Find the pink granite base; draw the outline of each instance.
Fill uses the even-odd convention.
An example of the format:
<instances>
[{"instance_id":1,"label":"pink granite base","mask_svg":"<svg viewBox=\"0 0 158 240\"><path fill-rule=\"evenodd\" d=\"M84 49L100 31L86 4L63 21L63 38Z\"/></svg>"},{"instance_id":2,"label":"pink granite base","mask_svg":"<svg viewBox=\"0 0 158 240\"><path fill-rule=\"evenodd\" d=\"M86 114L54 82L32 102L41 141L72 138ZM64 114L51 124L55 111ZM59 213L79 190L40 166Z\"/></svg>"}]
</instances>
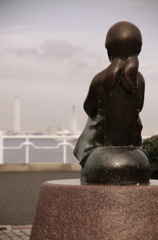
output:
<instances>
[{"instance_id":1,"label":"pink granite base","mask_svg":"<svg viewBox=\"0 0 158 240\"><path fill-rule=\"evenodd\" d=\"M158 240L158 181L156 180L151 181L149 186L116 186L94 185L80 185L80 180L58 180L43 183L40 193L35 217L30 240Z\"/></svg>"}]
</instances>

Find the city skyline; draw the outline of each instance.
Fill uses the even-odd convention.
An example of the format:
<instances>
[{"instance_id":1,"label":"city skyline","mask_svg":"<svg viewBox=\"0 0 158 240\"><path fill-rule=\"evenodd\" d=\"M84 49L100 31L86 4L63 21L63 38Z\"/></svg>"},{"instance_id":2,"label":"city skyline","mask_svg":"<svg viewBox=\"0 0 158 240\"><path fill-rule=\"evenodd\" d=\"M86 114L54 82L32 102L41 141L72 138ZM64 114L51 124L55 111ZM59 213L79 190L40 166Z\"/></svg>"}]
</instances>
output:
<instances>
[{"instance_id":1,"label":"city skyline","mask_svg":"<svg viewBox=\"0 0 158 240\"><path fill-rule=\"evenodd\" d=\"M40 1L24 2L17 0L12 1L6 0L0 0L0 82L1 86L0 91L0 129L13 129L13 100L16 95L21 99L22 129L35 130L45 129L49 126L56 128L64 125L67 129L71 121L72 111L72 106L76 105L76 113L80 130L84 127L87 117L83 109L83 103L86 97L91 80L97 73L108 66L109 62L104 44L107 31L114 23L122 20L131 22L137 25L141 29L143 40L143 45L142 50L139 56L139 70L144 76L146 83L145 102L144 107L140 115L145 130L153 130L158 128L158 114L157 110L158 100L157 88L158 68L158 58L157 54L158 48L157 40L158 34L157 24L158 17L157 13L158 9L158 2L155 0L140 0L136 1L124 0L78 0L74 1L68 0L50 1L52 0Z\"/></svg>"},{"instance_id":2,"label":"city skyline","mask_svg":"<svg viewBox=\"0 0 158 240\"><path fill-rule=\"evenodd\" d=\"M26 134L41 134L52 135L56 134L58 135L67 134L65 135L74 134L79 134L81 133L83 129L81 128L80 127L78 123L78 117L76 113L76 106L71 106L71 113L70 120L68 126L66 126L63 124L55 127L48 125L50 126L43 126L43 128L37 129L39 128L31 129L23 128L21 118L22 120L21 113L21 100L17 95L13 100L13 124L12 128L8 129L0 129L5 133L10 135L14 134L17 135L17 134L21 135ZM143 129L142 132L142 136L145 137L153 136L158 134L158 130L157 128L153 129Z\"/></svg>"},{"instance_id":3,"label":"city skyline","mask_svg":"<svg viewBox=\"0 0 158 240\"><path fill-rule=\"evenodd\" d=\"M69 126L64 126L64 124L55 127L51 126L47 126L47 125L42 128L38 129L39 128L31 129L24 129L22 126L22 116L21 111L22 107L21 105L21 101L20 97L16 96L13 100L13 113L12 118L13 124L12 128L8 129L0 129L2 130L6 133L10 134L14 134L33 133L43 133L56 134L54 133L60 134L64 133L65 134L81 132L79 131L83 130L79 128L78 123L78 118L76 114L76 108L73 104L73 106L71 106L71 114L70 119ZM24 112L24 109L23 110Z\"/></svg>"}]
</instances>

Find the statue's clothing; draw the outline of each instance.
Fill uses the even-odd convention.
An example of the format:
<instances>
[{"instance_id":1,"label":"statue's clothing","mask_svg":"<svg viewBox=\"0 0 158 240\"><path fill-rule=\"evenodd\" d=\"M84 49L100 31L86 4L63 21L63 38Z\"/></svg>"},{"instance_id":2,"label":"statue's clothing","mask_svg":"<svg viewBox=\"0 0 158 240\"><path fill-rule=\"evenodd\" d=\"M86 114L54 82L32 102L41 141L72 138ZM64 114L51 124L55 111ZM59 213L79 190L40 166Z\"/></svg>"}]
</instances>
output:
<instances>
[{"instance_id":1,"label":"statue's clothing","mask_svg":"<svg viewBox=\"0 0 158 240\"><path fill-rule=\"evenodd\" d=\"M135 94L129 94L124 88L120 82L114 87L112 91L108 93L104 92L102 85L102 94L98 94L97 107L97 114L93 118L89 117L85 127L80 137L79 138L74 151L74 154L80 162L81 165L84 166L84 161L86 161L87 157L96 147L105 146L141 146L141 135L142 125L139 116L139 112L141 111L144 93L141 81L138 80L138 86L137 90Z\"/></svg>"}]
</instances>

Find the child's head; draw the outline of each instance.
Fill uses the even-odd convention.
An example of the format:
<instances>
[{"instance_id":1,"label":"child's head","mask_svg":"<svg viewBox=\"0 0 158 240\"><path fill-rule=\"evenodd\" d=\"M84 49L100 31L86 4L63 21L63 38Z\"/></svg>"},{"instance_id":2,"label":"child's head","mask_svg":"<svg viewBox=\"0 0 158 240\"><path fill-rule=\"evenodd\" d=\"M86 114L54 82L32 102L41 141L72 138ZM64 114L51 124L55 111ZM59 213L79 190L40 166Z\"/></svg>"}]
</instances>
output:
<instances>
[{"instance_id":1,"label":"child's head","mask_svg":"<svg viewBox=\"0 0 158 240\"><path fill-rule=\"evenodd\" d=\"M141 33L137 26L129 22L121 21L123 22L119 22L113 25L109 30L106 37L105 46L107 48L110 60L111 59L115 58L113 57L118 57L122 59L126 59L130 56L134 55L138 55L140 53L142 44L142 38Z\"/></svg>"}]
</instances>

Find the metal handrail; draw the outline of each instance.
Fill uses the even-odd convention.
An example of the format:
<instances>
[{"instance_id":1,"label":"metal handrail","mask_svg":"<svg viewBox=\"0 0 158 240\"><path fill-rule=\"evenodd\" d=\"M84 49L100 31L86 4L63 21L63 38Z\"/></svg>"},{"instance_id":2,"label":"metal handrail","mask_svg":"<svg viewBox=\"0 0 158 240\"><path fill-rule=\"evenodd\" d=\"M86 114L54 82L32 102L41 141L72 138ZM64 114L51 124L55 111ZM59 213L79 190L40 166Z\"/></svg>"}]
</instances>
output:
<instances>
[{"instance_id":1,"label":"metal handrail","mask_svg":"<svg viewBox=\"0 0 158 240\"><path fill-rule=\"evenodd\" d=\"M35 149L57 149L62 146L63 146L63 163L67 163L67 147L68 145L71 149L75 149L74 148L73 144L70 143L70 141L78 139L79 135L3 135L3 133L4 132L0 131L0 164L3 164L4 162L4 150L14 150L21 149L24 145L25 147L25 163L29 164L29 147L31 146ZM50 139L58 141L61 141L55 146L36 146L33 142L29 141L31 139ZM18 146L4 146L4 139L27 139ZM147 136L142 136L143 140L149 137Z\"/></svg>"},{"instance_id":2,"label":"metal handrail","mask_svg":"<svg viewBox=\"0 0 158 240\"><path fill-rule=\"evenodd\" d=\"M24 145L25 147L25 163L29 164L29 146L31 146L35 149L57 149L62 146L63 146L63 163L67 163L67 147L68 145L71 149L75 149L74 148L73 144L68 141L79 139L77 138L80 136L76 135L59 135L61 136L55 135L33 135L3 135L3 134L0 130L0 164L3 164L4 162L3 155L4 157L4 149L10 150L14 150L21 149ZM60 141L56 146L37 146L32 142L28 140L31 139L50 139ZM3 141L5 139L25 139L27 140L23 142L18 146L4 146Z\"/></svg>"}]
</instances>

